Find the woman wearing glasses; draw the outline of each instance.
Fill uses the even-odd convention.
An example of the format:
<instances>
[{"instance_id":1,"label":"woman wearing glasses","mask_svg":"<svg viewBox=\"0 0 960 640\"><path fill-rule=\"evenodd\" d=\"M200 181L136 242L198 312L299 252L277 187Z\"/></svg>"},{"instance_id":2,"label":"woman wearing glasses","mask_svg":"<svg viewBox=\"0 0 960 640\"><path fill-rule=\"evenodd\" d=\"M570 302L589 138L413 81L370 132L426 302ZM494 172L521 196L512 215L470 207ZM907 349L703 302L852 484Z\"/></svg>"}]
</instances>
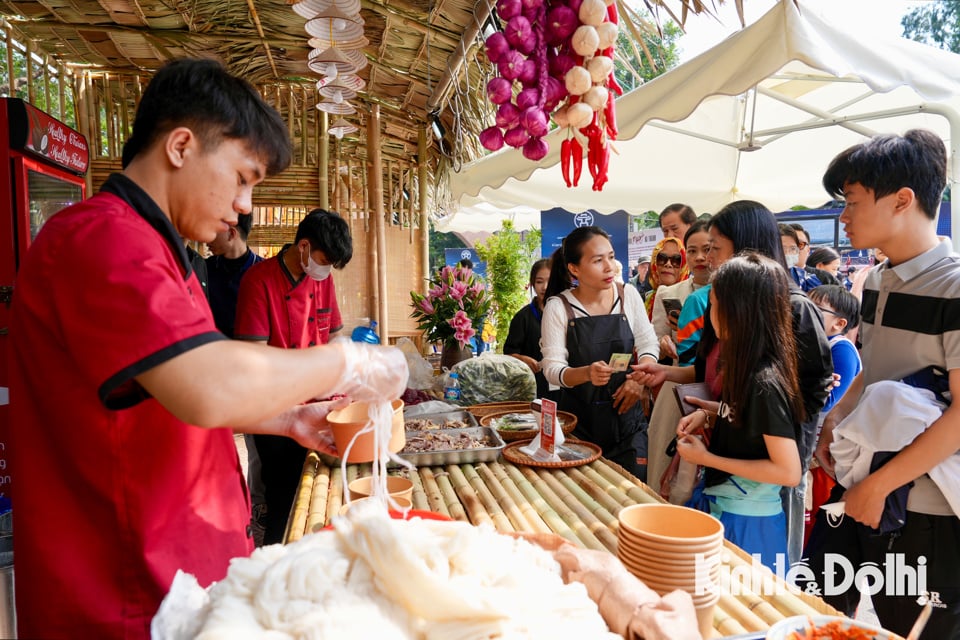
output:
<instances>
[{"instance_id":1,"label":"woman wearing glasses","mask_svg":"<svg viewBox=\"0 0 960 640\"><path fill-rule=\"evenodd\" d=\"M645 312L642 299L636 288L615 283L614 253L608 234L598 226L579 227L569 234L551 258L551 271L546 293L547 300L541 323L542 368L548 382L561 388L560 409L574 413L579 418L573 436L601 446L604 456L637 475L642 471L638 468L634 437L645 424L639 402L642 385L626 378L627 371L611 367L611 355L628 354L633 361L656 363L658 355L657 339Z\"/></svg>"}]
</instances>

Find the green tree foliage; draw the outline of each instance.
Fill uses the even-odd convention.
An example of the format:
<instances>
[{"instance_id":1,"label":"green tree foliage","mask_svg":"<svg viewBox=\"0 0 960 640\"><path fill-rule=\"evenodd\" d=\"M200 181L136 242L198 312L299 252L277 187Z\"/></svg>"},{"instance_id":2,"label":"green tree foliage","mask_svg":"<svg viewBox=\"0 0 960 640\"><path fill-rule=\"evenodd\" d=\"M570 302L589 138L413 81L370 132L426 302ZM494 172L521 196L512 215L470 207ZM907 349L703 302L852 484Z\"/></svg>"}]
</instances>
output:
<instances>
[{"instance_id":1,"label":"green tree foliage","mask_svg":"<svg viewBox=\"0 0 960 640\"><path fill-rule=\"evenodd\" d=\"M501 229L483 243L476 247L478 255L487 263L487 279L492 293L493 305L491 320L497 333L498 351L502 352L502 346L512 318L528 301L525 288L528 283L530 269L541 243L542 231L532 230L524 234L516 231L511 220L503 220Z\"/></svg>"},{"instance_id":2,"label":"green tree foliage","mask_svg":"<svg viewBox=\"0 0 960 640\"><path fill-rule=\"evenodd\" d=\"M679 62L676 41L683 33L675 23L667 22L662 26L663 38L656 35L642 34L644 44L656 63L654 68L639 43L633 42L632 32L623 25L620 29L616 46L618 54L629 60L631 66L638 72L645 82L651 80L676 66ZM620 59L615 59L614 74L625 93L642 84Z\"/></svg>"},{"instance_id":3,"label":"green tree foliage","mask_svg":"<svg viewBox=\"0 0 960 640\"><path fill-rule=\"evenodd\" d=\"M903 37L951 51L955 53L960 53L960 0L939 0L937 1L924 3L908 12L901 20Z\"/></svg>"},{"instance_id":4,"label":"green tree foliage","mask_svg":"<svg viewBox=\"0 0 960 640\"><path fill-rule=\"evenodd\" d=\"M47 104L42 63L34 58L32 83L35 97L34 106L61 120L71 127L77 128L72 88L67 84L65 88L65 100L62 119L60 115L59 83L63 80L56 74L50 74L51 85L49 89L50 100ZM10 73L7 67L7 43L0 38L0 95L19 98L27 102L29 97L26 73L26 56L20 48L14 45L13 56L13 81L11 85Z\"/></svg>"}]
</instances>

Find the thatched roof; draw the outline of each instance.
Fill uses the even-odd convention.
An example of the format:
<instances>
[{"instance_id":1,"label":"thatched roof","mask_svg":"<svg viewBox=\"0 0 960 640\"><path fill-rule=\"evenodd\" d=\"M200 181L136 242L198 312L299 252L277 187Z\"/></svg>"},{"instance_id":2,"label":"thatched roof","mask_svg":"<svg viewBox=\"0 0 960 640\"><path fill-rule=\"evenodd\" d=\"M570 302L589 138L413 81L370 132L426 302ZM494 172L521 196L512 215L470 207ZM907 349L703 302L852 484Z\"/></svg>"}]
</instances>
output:
<instances>
[{"instance_id":1,"label":"thatched roof","mask_svg":"<svg viewBox=\"0 0 960 640\"><path fill-rule=\"evenodd\" d=\"M305 19L293 11L288 0L0 0L0 14L20 37L32 41L35 48L68 67L148 74L168 60L185 56L214 56L256 85L293 84L312 86L319 77L307 68L309 35L304 31ZM384 145L398 156L415 154L418 128L428 121L428 113L438 111L446 130L466 134L450 136L454 148L446 164L469 161L481 153L475 136L490 119L482 88L489 73L482 55L477 59L476 16L485 21L491 7L487 0L361 0L361 13L369 43L362 51L370 64L358 74L368 83L356 102L361 111L378 102L385 125ZM681 5L696 13L713 10L711 0L671 0L678 19ZM363 139L363 127L359 132L345 139L344 146L348 151ZM644 0L648 6L667 5L667 0ZM466 53L467 64L457 65L458 53ZM432 153L439 153L439 146L431 145ZM362 126L357 116L347 118Z\"/></svg>"}]
</instances>

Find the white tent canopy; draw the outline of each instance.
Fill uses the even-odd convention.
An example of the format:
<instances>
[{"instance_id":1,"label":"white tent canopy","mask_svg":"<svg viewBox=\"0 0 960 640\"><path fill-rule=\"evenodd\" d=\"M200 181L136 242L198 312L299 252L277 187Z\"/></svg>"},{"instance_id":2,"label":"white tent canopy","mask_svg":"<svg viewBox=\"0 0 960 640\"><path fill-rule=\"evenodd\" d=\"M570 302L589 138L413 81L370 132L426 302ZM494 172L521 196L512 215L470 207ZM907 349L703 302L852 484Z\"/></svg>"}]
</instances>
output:
<instances>
[{"instance_id":1,"label":"white tent canopy","mask_svg":"<svg viewBox=\"0 0 960 640\"><path fill-rule=\"evenodd\" d=\"M556 131L549 136L550 154L537 165L525 159L518 150L511 149L492 154L451 175L451 190L465 211L480 202L504 209L524 205L543 210L558 206L575 211L591 209L606 213L621 209L634 213L657 210L677 200L692 205L697 212L714 212L733 199L756 199L775 211L797 205L816 206L828 199L820 180L829 160L842 150L873 135L921 127L936 131L946 142L951 160L949 183L955 187L960 177L960 168L954 160L960 140L960 56L905 39L883 39L851 33L849 25L832 25L799 0L783 0L762 18L701 55L628 94L616 102L621 136L610 164L610 179L602 192L593 192L586 167L578 188L566 189L558 166L559 148L567 130ZM954 199L953 229L960 229L959 203Z\"/></svg>"}]
</instances>

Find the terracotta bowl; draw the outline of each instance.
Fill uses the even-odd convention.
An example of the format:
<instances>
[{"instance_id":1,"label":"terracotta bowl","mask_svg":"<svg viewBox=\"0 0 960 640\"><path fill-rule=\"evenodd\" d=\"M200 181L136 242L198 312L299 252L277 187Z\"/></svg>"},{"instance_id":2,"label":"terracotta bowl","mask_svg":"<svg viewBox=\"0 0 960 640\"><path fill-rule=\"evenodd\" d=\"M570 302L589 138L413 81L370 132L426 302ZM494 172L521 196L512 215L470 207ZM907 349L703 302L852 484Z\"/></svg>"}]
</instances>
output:
<instances>
[{"instance_id":1,"label":"terracotta bowl","mask_svg":"<svg viewBox=\"0 0 960 640\"><path fill-rule=\"evenodd\" d=\"M348 504L342 506L339 511L339 515L345 515L350 509L359 504L375 500L371 497L366 497L364 498L355 499ZM412 506L412 502L408 498L396 497L393 500L401 511L408 509ZM389 506L390 510L395 509L392 505Z\"/></svg>"},{"instance_id":2,"label":"terracotta bowl","mask_svg":"<svg viewBox=\"0 0 960 640\"><path fill-rule=\"evenodd\" d=\"M622 508L618 515L621 536L639 538L667 546L708 544L723 538L723 526L720 521L708 514L691 508L667 504L638 504Z\"/></svg>"},{"instance_id":3,"label":"terracotta bowl","mask_svg":"<svg viewBox=\"0 0 960 640\"><path fill-rule=\"evenodd\" d=\"M694 561L696 554L700 553L709 556L721 553L723 546L723 538L696 545L688 545L676 544L670 545L654 543L638 538L633 538L621 535L618 539L618 547L629 555L641 559L655 562L660 561Z\"/></svg>"},{"instance_id":4,"label":"terracotta bowl","mask_svg":"<svg viewBox=\"0 0 960 640\"><path fill-rule=\"evenodd\" d=\"M679 557L674 559L667 559L636 555L627 550L620 548L617 553L618 557L624 564L629 563L633 566L656 575L691 575L696 571L717 570L721 565L718 555L706 556L701 563L697 563L694 558Z\"/></svg>"},{"instance_id":5,"label":"terracotta bowl","mask_svg":"<svg viewBox=\"0 0 960 640\"><path fill-rule=\"evenodd\" d=\"M409 501L412 500L413 482L406 478L394 476L388 476L386 479L387 491L390 496L394 498L402 498ZM372 477L367 477L359 478L349 483L348 489L351 500L355 501L364 498L369 497L373 494Z\"/></svg>"},{"instance_id":6,"label":"terracotta bowl","mask_svg":"<svg viewBox=\"0 0 960 640\"><path fill-rule=\"evenodd\" d=\"M375 460L374 441L374 435L372 431L358 436L350 449L351 440L364 428L368 419L368 404L357 402L351 404L343 409L330 412L327 419L331 426L335 443L341 458L350 447L349 454L346 458L347 462L352 463L369 462ZM406 444L404 427L403 408L404 404L402 400L398 399L392 402L393 413L391 437L388 446L390 452L399 452Z\"/></svg>"}]
</instances>

